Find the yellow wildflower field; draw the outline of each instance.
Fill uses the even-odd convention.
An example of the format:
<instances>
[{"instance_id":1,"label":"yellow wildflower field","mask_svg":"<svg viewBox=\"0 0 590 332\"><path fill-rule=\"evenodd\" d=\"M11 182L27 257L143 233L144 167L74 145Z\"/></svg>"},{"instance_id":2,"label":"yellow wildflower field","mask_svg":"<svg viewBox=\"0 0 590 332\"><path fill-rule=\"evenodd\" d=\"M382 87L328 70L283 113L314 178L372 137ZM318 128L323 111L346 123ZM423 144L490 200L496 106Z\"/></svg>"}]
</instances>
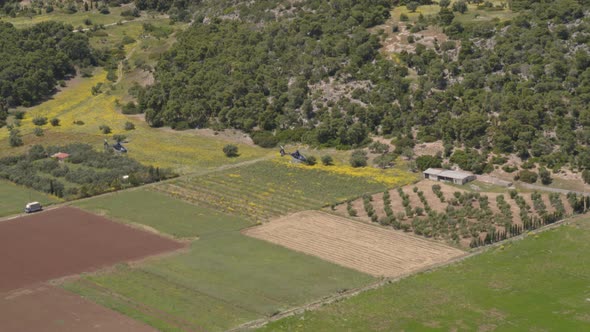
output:
<instances>
[{"instance_id":1,"label":"yellow wildflower field","mask_svg":"<svg viewBox=\"0 0 590 332\"><path fill-rule=\"evenodd\" d=\"M49 100L37 106L28 109L19 129L23 135L25 146L19 148L0 148L0 156L9 155L25 151L32 144L56 145L77 142L90 143L97 148L102 148L104 139L112 143L112 135L117 134L127 135L129 156L143 163L160 167L169 167L180 173L187 173L262 157L269 154L268 150L243 144L233 143L238 146L240 156L236 158L227 158L221 149L229 142L221 138L203 137L193 130L180 132L167 129L153 129L138 117L126 116L116 110L116 96L109 94L109 87L103 87L103 93L93 96L91 92L92 87L100 83L108 85L105 70L89 78L78 78L68 82L69 86ZM35 126L32 121L37 116L45 117L49 120L59 118L60 126L45 125L43 137L36 137L33 133ZM0 142L8 147L8 130L0 130ZM98 129L102 124L111 127L112 133L105 135ZM135 129L128 131L124 130L125 123L129 121L135 125ZM83 121L82 126L73 122Z\"/></svg>"},{"instance_id":2,"label":"yellow wildflower field","mask_svg":"<svg viewBox=\"0 0 590 332\"><path fill-rule=\"evenodd\" d=\"M369 166L365 167L354 168L336 160L333 165L327 166L320 163L313 166L304 165L304 164L291 162L291 158L284 157L286 158L275 158L273 161L287 166L305 170L306 169L310 169L319 170L334 174L345 175L353 177L359 177L364 178L370 181L378 182L386 185L390 187L405 185L419 180L419 175L415 173L412 173L403 169L403 161L399 160L395 162L400 166L395 168L383 169Z\"/></svg>"}]
</instances>

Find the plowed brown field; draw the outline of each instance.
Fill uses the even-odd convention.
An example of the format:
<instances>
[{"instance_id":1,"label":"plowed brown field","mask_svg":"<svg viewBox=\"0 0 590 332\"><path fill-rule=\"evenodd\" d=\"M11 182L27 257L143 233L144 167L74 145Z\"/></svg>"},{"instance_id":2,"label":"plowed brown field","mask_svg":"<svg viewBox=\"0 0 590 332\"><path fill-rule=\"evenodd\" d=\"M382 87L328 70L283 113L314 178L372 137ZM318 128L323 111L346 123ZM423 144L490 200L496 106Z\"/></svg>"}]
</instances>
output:
<instances>
[{"instance_id":1,"label":"plowed brown field","mask_svg":"<svg viewBox=\"0 0 590 332\"><path fill-rule=\"evenodd\" d=\"M5 294L0 294L0 330L4 331L19 332L41 331L48 332L88 332L92 331L111 332L115 331L138 332L155 332L156 330L144 324L118 313L90 302L78 296L61 289L46 285L42 285L25 290L21 290Z\"/></svg>"},{"instance_id":2,"label":"plowed brown field","mask_svg":"<svg viewBox=\"0 0 590 332\"><path fill-rule=\"evenodd\" d=\"M376 276L393 277L407 273L463 255L462 251L448 246L372 225L353 221L348 219L317 211L304 211L243 231L247 235L261 239L347 267Z\"/></svg>"},{"instance_id":3,"label":"plowed brown field","mask_svg":"<svg viewBox=\"0 0 590 332\"><path fill-rule=\"evenodd\" d=\"M129 227L72 207L64 207L0 222L0 292L6 291L57 278L94 270L121 262L140 259L148 256L182 248L184 245L157 235Z\"/></svg>"}]
</instances>

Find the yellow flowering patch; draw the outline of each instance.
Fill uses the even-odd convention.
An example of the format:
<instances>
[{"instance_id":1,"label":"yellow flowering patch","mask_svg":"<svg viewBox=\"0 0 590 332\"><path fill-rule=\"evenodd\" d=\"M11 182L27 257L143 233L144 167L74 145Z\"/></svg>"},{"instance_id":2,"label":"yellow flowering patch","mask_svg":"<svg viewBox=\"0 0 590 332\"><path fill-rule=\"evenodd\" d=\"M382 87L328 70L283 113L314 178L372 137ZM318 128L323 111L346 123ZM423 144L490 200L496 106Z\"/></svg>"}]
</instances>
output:
<instances>
[{"instance_id":1,"label":"yellow flowering patch","mask_svg":"<svg viewBox=\"0 0 590 332\"><path fill-rule=\"evenodd\" d=\"M416 174L396 168L383 169L372 167L364 167L354 168L350 166L342 164L337 164L329 166L318 164L311 166L291 162L290 158L274 158L273 161L291 167L301 169L315 169L335 174L366 178L367 180L385 184L389 186L401 186L418 180L420 178Z\"/></svg>"},{"instance_id":2,"label":"yellow flowering patch","mask_svg":"<svg viewBox=\"0 0 590 332\"><path fill-rule=\"evenodd\" d=\"M142 163L160 167L171 168L182 174L261 157L268 155L269 151L258 147L233 143L239 147L240 157L227 159L222 150L228 141L218 138L200 136L193 130L178 132L166 128L158 129L152 128L141 119L124 115L116 110L116 96L110 95L105 71L101 71L89 78L78 78L69 82L69 86L49 100L37 106L28 109L19 129L22 133L25 146L17 149L1 149L0 155L9 155L24 152L31 144L60 145L76 142L90 143L98 149L102 148L104 139L111 140L113 134L127 135L129 155ZM36 137L33 133L35 126L32 121L36 116L45 117L49 120L59 118L61 125L54 127L49 124L42 127L45 133L43 137ZM0 130L0 143L8 147L8 130ZM92 96L91 89L99 83L103 83L103 92ZM109 134L103 134L98 127L102 125L107 125L113 131ZM129 121L135 125L135 130L125 131L123 126ZM75 120L83 125L74 124Z\"/></svg>"}]
</instances>

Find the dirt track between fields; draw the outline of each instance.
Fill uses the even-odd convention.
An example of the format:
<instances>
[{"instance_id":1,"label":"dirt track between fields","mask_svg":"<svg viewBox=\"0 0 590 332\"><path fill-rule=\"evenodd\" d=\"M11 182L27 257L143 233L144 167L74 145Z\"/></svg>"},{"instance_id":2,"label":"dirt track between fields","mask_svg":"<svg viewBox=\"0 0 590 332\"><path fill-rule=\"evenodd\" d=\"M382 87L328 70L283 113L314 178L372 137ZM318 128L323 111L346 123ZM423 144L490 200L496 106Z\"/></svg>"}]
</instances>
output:
<instances>
[{"instance_id":1,"label":"dirt track between fields","mask_svg":"<svg viewBox=\"0 0 590 332\"><path fill-rule=\"evenodd\" d=\"M88 301L77 295L68 292L62 289L47 285L40 285L29 289L16 291L0 295L0 322L2 331L21 332L39 331L50 332L63 332L67 331L78 332L110 332L115 331L138 332L155 332L156 330L133 319Z\"/></svg>"},{"instance_id":2,"label":"dirt track between fields","mask_svg":"<svg viewBox=\"0 0 590 332\"><path fill-rule=\"evenodd\" d=\"M0 268L0 293L53 279L96 270L122 262L138 260L149 256L184 248L183 244L143 231L114 222L102 217L71 207L63 207L5 221L0 223Z\"/></svg>"},{"instance_id":3,"label":"dirt track between fields","mask_svg":"<svg viewBox=\"0 0 590 332\"><path fill-rule=\"evenodd\" d=\"M305 211L288 216L257 227L250 228L244 231L246 235L261 239L350 268L375 276L393 277L414 271L431 265L440 263L465 254L463 251L438 243L422 239L391 230L316 211Z\"/></svg>"}]
</instances>

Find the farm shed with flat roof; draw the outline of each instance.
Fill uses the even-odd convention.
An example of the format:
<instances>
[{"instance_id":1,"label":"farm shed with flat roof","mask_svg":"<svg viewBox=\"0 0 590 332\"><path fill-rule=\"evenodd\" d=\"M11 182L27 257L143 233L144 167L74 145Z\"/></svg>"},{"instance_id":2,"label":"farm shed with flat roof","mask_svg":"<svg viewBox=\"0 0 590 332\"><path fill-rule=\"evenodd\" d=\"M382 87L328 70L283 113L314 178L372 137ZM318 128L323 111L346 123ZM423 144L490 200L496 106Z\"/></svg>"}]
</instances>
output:
<instances>
[{"instance_id":1,"label":"farm shed with flat roof","mask_svg":"<svg viewBox=\"0 0 590 332\"><path fill-rule=\"evenodd\" d=\"M457 171L434 168L429 168L423 172L424 179L430 179L435 181L450 182L456 184L462 185L470 181L475 180L475 175L471 173L462 171Z\"/></svg>"}]
</instances>

